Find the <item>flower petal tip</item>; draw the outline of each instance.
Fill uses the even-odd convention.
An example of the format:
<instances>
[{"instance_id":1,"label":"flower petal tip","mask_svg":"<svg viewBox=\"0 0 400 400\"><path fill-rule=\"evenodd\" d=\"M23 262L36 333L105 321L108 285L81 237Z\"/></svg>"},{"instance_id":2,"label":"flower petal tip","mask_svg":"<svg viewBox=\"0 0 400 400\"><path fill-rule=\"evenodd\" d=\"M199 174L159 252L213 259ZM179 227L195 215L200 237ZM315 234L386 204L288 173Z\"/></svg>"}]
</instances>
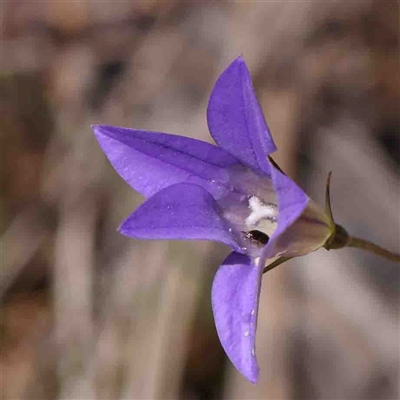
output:
<instances>
[{"instance_id":1,"label":"flower petal tip","mask_svg":"<svg viewBox=\"0 0 400 400\"><path fill-rule=\"evenodd\" d=\"M91 125L91 128L96 138L101 145L102 141L103 140L110 136L108 132L107 131L107 127L108 126L104 125L94 124L96 125Z\"/></svg>"},{"instance_id":2,"label":"flower petal tip","mask_svg":"<svg viewBox=\"0 0 400 400\"><path fill-rule=\"evenodd\" d=\"M91 128L93 131L95 133L101 130L102 126L102 125L97 124L93 124L92 126L91 124Z\"/></svg>"},{"instance_id":3,"label":"flower petal tip","mask_svg":"<svg viewBox=\"0 0 400 400\"><path fill-rule=\"evenodd\" d=\"M253 373L247 376L245 376L252 384L256 384L258 383L259 375L259 368L256 373Z\"/></svg>"},{"instance_id":4,"label":"flower petal tip","mask_svg":"<svg viewBox=\"0 0 400 400\"><path fill-rule=\"evenodd\" d=\"M259 379L259 370L260 372L255 356L252 357L255 359L255 363L251 364L253 365L248 365L247 368L242 368L240 369L235 366L238 370L249 382L253 384L257 384Z\"/></svg>"},{"instance_id":5,"label":"flower petal tip","mask_svg":"<svg viewBox=\"0 0 400 400\"><path fill-rule=\"evenodd\" d=\"M125 236L130 236L127 231L125 223L126 223L126 220L124 220L117 229L117 232Z\"/></svg>"},{"instance_id":6,"label":"flower petal tip","mask_svg":"<svg viewBox=\"0 0 400 400\"><path fill-rule=\"evenodd\" d=\"M238 64L246 65L245 61L242 54L239 54L236 59L232 62L231 61L231 65L237 64L240 65Z\"/></svg>"},{"instance_id":7,"label":"flower petal tip","mask_svg":"<svg viewBox=\"0 0 400 400\"><path fill-rule=\"evenodd\" d=\"M113 129L113 127L105 125L97 124L93 124L95 125L91 125L91 128L94 133L96 136L101 135L107 135L107 130Z\"/></svg>"}]
</instances>

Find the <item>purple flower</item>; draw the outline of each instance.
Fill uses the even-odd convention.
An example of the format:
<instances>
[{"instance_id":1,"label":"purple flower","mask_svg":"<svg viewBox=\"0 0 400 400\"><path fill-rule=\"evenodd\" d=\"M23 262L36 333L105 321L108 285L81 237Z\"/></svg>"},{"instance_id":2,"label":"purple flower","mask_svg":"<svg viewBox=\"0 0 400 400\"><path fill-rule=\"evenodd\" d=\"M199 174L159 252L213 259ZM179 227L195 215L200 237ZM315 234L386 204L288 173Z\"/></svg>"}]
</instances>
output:
<instances>
[{"instance_id":1,"label":"purple flower","mask_svg":"<svg viewBox=\"0 0 400 400\"><path fill-rule=\"evenodd\" d=\"M134 238L149 239L201 239L218 241L231 247L233 251L222 263L214 279L212 290L212 303L216 327L222 346L235 367L251 382L257 382L259 371L255 353L255 339L261 278L267 260L273 261L280 257L293 257L303 255L322 247L332 232L332 227L326 215L293 181L280 171L269 156L276 148L255 95L248 69L240 56L220 76L211 94L207 112L209 129L218 147L195 139L168 134L97 125L93 129L102 148L113 166L126 182L148 199L124 221L120 228L120 233Z\"/></svg>"}]
</instances>

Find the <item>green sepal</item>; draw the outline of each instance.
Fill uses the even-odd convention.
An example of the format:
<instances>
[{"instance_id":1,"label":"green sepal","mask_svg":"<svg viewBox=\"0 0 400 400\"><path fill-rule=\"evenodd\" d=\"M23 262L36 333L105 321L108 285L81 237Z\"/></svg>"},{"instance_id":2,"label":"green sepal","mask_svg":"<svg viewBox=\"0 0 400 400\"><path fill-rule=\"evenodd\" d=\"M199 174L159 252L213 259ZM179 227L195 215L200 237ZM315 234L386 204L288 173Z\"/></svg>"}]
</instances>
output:
<instances>
[{"instance_id":1,"label":"green sepal","mask_svg":"<svg viewBox=\"0 0 400 400\"><path fill-rule=\"evenodd\" d=\"M326 185L325 202L325 211L328 217L332 231L332 233L327 240L323 246L327 250L344 248L344 247L348 246L350 238L346 230L341 226L335 223L333 216L331 204L330 193L330 188L332 172L331 170L328 174Z\"/></svg>"},{"instance_id":2,"label":"green sepal","mask_svg":"<svg viewBox=\"0 0 400 400\"><path fill-rule=\"evenodd\" d=\"M274 261L270 264L263 268L263 274L269 271L287 261L293 258L294 257L280 257Z\"/></svg>"}]
</instances>

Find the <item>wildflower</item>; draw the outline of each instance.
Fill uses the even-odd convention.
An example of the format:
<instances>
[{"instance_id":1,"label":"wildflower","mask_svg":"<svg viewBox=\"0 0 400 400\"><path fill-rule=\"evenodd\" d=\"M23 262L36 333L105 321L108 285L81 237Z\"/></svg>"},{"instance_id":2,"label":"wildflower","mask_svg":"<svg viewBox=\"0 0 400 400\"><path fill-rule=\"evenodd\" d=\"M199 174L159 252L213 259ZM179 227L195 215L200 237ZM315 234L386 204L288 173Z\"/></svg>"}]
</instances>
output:
<instances>
[{"instance_id":1,"label":"wildflower","mask_svg":"<svg viewBox=\"0 0 400 400\"><path fill-rule=\"evenodd\" d=\"M290 258L303 255L322 247L335 248L333 237L336 227L330 215L322 210L288 177L277 166L270 157L276 148L254 92L248 70L240 56L221 75L215 85L209 101L207 116L210 132L218 146L182 136L117 127L96 125L93 129L102 148L115 169L129 185L148 199L122 223L119 230L123 235L143 239L200 239L218 241L234 249L218 269L212 287L212 304L216 327L222 346L235 367L251 382L257 382L259 371L255 351L255 339L261 278L263 273Z\"/></svg>"}]
</instances>

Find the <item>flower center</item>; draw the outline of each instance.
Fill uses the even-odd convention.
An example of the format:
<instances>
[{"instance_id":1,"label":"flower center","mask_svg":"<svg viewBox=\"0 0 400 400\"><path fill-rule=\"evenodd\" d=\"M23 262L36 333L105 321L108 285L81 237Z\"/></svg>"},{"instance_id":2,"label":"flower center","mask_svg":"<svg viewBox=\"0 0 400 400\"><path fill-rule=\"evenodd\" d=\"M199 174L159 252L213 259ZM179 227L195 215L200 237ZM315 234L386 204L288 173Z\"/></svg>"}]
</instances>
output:
<instances>
[{"instance_id":1,"label":"flower center","mask_svg":"<svg viewBox=\"0 0 400 400\"><path fill-rule=\"evenodd\" d=\"M248 201L249 201L249 207L251 211L250 215L246 218L245 223L248 228L258 227L260 225L264 225L263 221L264 222L268 221L271 223L277 223L278 209L275 204L270 203L264 204L259 198L255 196L251 196Z\"/></svg>"}]
</instances>

